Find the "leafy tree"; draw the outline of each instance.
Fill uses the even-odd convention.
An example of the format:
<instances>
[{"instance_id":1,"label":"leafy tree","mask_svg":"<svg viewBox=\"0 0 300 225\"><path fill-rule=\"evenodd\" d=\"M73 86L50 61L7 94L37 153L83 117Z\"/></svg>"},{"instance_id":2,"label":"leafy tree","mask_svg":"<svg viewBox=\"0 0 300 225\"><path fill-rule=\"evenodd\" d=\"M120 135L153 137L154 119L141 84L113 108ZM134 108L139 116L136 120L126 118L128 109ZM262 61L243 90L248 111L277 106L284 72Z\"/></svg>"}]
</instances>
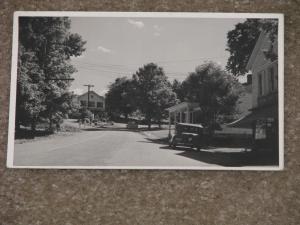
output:
<instances>
[{"instance_id":1,"label":"leafy tree","mask_svg":"<svg viewBox=\"0 0 300 225\"><path fill-rule=\"evenodd\" d=\"M47 108L42 104L45 99L45 95L43 91L40 87L44 81L43 76L44 76L43 72L38 65L37 60L33 52L25 52L22 44L19 49L18 69L17 84L16 116L16 128L19 129L21 124L26 125L31 125L31 129L35 131L36 124L39 118L40 113Z\"/></svg>"},{"instance_id":2,"label":"leafy tree","mask_svg":"<svg viewBox=\"0 0 300 225\"><path fill-rule=\"evenodd\" d=\"M190 73L190 75L183 81L182 86L185 91L184 95L187 101L195 102L199 103L201 110L201 115L202 123L206 126L213 128L225 120L227 116L233 114L236 108L236 104L239 97L241 91L241 87L238 81L231 75L221 69L221 67L212 62L208 62L196 68L195 72Z\"/></svg>"},{"instance_id":3,"label":"leafy tree","mask_svg":"<svg viewBox=\"0 0 300 225\"><path fill-rule=\"evenodd\" d=\"M136 72L133 76L133 80L134 84L137 88L136 101L139 109L143 114L148 124L148 128L151 129L151 124L153 119L158 121L159 125L162 119L166 117L165 110L168 107L176 103L176 94L173 92L172 87L165 74L162 68L153 63L150 63L145 65Z\"/></svg>"},{"instance_id":4,"label":"leafy tree","mask_svg":"<svg viewBox=\"0 0 300 225\"><path fill-rule=\"evenodd\" d=\"M248 19L242 23L238 23L233 30L229 31L227 35L227 50L230 54L226 67L228 71L237 76L243 75L247 72L246 70L246 66L249 59L259 36L262 31L266 32L270 35L270 39L273 44L277 37L278 27L278 19ZM272 44L269 49L266 53L266 57L272 60L274 60L278 57L272 53Z\"/></svg>"},{"instance_id":5,"label":"leafy tree","mask_svg":"<svg viewBox=\"0 0 300 225\"><path fill-rule=\"evenodd\" d=\"M70 33L71 22L69 18L63 17L19 17L20 28L19 35L20 49L19 53L18 90L17 101L22 101L24 104L17 107L17 111L24 112L22 117L17 117L19 124L31 119L33 124L42 117L48 119L50 128L52 128L52 124L60 121L62 117L70 108L71 100L71 96L68 91L71 75L76 71L70 62L70 58L81 55L84 50L84 42L79 35ZM29 92L32 92L30 97L27 96Z\"/></svg>"},{"instance_id":6,"label":"leafy tree","mask_svg":"<svg viewBox=\"0 0 300 225\"><path fill-rule=\"evenodd\" d=\"M156 99L156 107L154 107L153 112L154 112L153 116L154 120L156 120L159 126L160 129L161 127L161 123L162 119L164 119L168 117L168 113L165 109L177 103L176 93L175 92L174 93L170 84L168 84L164 86L166 87L162 87L158 89L155 91Z\"/></svg>"},{"instance_id":7,"label":"leafy tree","mask_svg":"<svg viewBox=\"0 0 300 225\"><path fill-rule=\"evenodd\" d=\"M181 102L184 101L184 91L182 87L182 83L176 79L174 79L172 85L172 90L176 93L177 97Z\"/></svg>"},{"instance_id":8,"label":"leafy tree","mask_svg":"<svg viewBox=\"0 0 300 225\"><path fill-rule=\"evenodd\" d=\"M135 94L135 87L132 80L125 77L121 77L116 79L115 82L109 85L109 90L106 95L105 102L106 100L106 108L112 118L114 115L121 116L119 115L124 115L127 120L128 116L136 109Z\"/></svg>"}]
</instances>

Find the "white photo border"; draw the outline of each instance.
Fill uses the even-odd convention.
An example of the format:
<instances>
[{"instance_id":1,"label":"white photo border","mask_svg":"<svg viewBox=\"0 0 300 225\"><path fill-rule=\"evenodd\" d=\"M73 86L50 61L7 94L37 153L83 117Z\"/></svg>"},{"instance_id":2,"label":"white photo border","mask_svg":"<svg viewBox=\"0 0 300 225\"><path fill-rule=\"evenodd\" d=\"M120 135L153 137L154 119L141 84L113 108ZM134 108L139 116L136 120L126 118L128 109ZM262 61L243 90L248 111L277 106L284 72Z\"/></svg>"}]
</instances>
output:
<instances>
[{"instance_id":1,"label":"white photo border","mask_svg":"<svg viewBox=\"0 0 300 225\"><path fill-rule=\"evenodd\" d=\"M97 12L53 11L15 11L13 19L13 40L12 49L11 74L9 108L8 138L7 151L7 162L6 164L8 168L44 169L120 169L151 170L231 170L266 171L278 171L284 169L284 15L279 13L212 13L168 12ZM207 18L238 18L245 19L250 18L255 19L255 18L259 19L263 18L268 19L278 19L278 103L279 149L279 166L261 166L229 167L220 166L198 167L182 166L182 167L140 166L17 166L13 164L14 158L15 123L16 103L17 70L18 54L19 19L19 18L23 16L32 17L109 17L150 18Z\"/></svg>"}]
</instances>

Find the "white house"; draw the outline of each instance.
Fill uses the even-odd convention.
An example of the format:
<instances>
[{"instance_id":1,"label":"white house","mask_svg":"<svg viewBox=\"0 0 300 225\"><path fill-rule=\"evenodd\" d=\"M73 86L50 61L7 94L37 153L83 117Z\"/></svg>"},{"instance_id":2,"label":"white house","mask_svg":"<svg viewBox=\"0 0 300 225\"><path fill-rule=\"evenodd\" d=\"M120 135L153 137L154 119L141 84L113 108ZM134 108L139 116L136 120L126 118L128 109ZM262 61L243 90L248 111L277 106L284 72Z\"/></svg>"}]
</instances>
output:
<instances>
[{"instance_id":1,"label":"white house","mask_svg":"<svg viewBox=\"0 0 300 225\"><path fill-rule=\"evenodd\" d=\"M278 148L278 59L272 61L267 58L265 53L271 48L276 55L278 46L277 41L272 43L267 33L262 32L259 37L247 65L247 70L252 71L252 106L249 114L243 117L230 125L234 127L244 127L253 129L253 139L259 142L265 147Z\"/></svg>"},{"instance_id":2,"label":"white house","mask_svg":"<svg viewBox=\"0 0 300 225\"><path fill-rule=\"evenodd\" d=\"M89 93L87 92L81 95L75 96L72 101L78 104L82 107L85 107L91 110L92 111L98 110L99 111L103 111L105 108L105 99L104 97L99 95L95 92L94 91L90 91Z\"/></svg>"}]
</instances>

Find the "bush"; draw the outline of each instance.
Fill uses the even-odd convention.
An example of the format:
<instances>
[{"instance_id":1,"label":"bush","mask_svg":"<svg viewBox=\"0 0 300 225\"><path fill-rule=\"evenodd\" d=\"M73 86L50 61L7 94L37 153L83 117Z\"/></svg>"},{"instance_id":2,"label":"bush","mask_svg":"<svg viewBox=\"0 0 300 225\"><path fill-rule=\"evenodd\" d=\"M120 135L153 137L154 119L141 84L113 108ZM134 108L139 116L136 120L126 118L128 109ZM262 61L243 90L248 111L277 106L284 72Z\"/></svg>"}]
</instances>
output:
<instances>
[{"instance_id":1,"label":"bush","mask_svg":"<svg viewBox=\"0 0 300 225\"><path fill-rule=\"evenodd\" d=\"M93 113L89 110L85 108L82 108L80 111L80 119L86 119L84 118L92 119Z\"/></svg>"},{"instance_id":2,"label":"bush","mask_svg":"<svg viewBox=\"0 0 300 225\"><path fill-rule=\"evenodd\" d=\"M69 118L72 119L80 119L81 117L81 113L79 112L71 112L73 113L69 114Z\"/></svg>"}]
</instances>

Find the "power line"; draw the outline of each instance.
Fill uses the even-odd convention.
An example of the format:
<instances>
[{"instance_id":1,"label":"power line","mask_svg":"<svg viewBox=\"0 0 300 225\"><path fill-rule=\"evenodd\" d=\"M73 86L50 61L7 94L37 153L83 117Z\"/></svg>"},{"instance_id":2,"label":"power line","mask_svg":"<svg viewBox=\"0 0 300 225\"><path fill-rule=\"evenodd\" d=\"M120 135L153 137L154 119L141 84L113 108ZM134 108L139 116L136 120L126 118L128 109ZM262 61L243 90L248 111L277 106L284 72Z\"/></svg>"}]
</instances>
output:
<instances>
[{"instance_id":1,"label":"power line","mask_svg":"<svg viewBox=\"0 0 300 225\"><path fill-rule=\"evenodd\" d=\"M140 64L129 64L125 65L119 64L112 64L100 62L98 63L94 63L82 61L77 61L79 62L75 62L76 66L80 68L81 69L99 72L104 72L117 74L126 75L132 74L139 70L137 69L139 68L131 68L127 66L131 65L142 65ZM209 60L209 58L205 57L199 57L201 58L193 59L187 59L175 60L161 61L157 61L154 63L160 64L164 64L180 62L188 62L197 61L203 59ZM180 77L186 76L190 73L189 72L183 73L185 72L165 72L166 75L168 75ZM222 57L214 57L217 58L224 58Z\"/></svg>"},{"instance_id":2,"label":"power line","mask_svg":"<svg viewBox=\"0 0 300 225\"><path fill-rule=\"evenodd\" d=\"M218 56L216 57L209 58L207 57L202 57L191 59L187 59L169 60L149 60L149 62L165 64L169 63L182 62L189 62L201 60L207 60L220 59L224 59L224 57ZM113 64L100 62L94 63L82 61L77 61L79 62L88 64L93 65L111 66L119 67L123 67L128 68L128 66L132 66L141 65L141 63L123 64ZM142 63L142 65L146 64L147 63Z\"/></svg>"},{"instance_id":3,"label":"power line","mask_svg":"<svg viewBox=\"0 0 300 225\"><path fill-rule=\"evenodd\" d=\"M102 72L113 73L124 74L128 73L127 74L131 72L114 71L110 70L106 70L95 68L90 68L79 66L78 69L82 69L87 70L98 72Z\"/></svg>"},{"instance_id":4,"label":"power line","mask_svg":"<svg viewBox=\"0 0 300 225\"><path fill-rule=\"evenodd\" d=\"M80 65L90 66L97 67L101 67L111 69L120 69L124 70L124 69L132 71L132 70L136 70L135 69L123 66L106 65L104 64L96 64L84 62L75 62L77 63L75 64L79 63L79 65L82 64Z\"/></svg>"},{"instance_id":5,"label":"power line","mask_svg":"<svg viewBox=\"0 0 300 225\"><path fill-rule=\"evenodd\" d=\"M103 69L103 68L95 66L78 65L77 64L78 68L88 69L87 70L99 71L106 72L119 73L123 74L130 73L132 74L135 73L136 71L135 72L132 70L130 71L116 70L117 69L113 70ZM180 74L178 75L185 73L183 72L174 72L170 71L172 72L165 72L165 74Z\"/></svg>"},{"instance_id":6,"label":"power line","mask_svg":"<svg viewBox=\"0 0 300 225\"><path fill-rule=\"evenodd\" d=\"M116 69L110 69L98 67L92 66L81 65L77 65L76 68L86 68L88 69L101 71L105 72L109 72L124 73L134 73L134 71L124 70L118 69L120 70Z\"/></svg>"},{"instance_id":7,"label":"power line","mask_svg":"<svg viewBox=\"0 0 300 225\"><path fill-rule=\"evenodd\" d=\"M102 69L89 67L89 68L81 66L79 66L78 69L89 70L89 71L102 72L110 73L111 74L122 75L126 76L127 75L131 75L135 73L133 72L121 71L105 70ZM165 72L165 75L178 76L186 76L191 72L185 72L187 73L181 72L183 73L179 72Z\"/></svg>"}]
</instances>

